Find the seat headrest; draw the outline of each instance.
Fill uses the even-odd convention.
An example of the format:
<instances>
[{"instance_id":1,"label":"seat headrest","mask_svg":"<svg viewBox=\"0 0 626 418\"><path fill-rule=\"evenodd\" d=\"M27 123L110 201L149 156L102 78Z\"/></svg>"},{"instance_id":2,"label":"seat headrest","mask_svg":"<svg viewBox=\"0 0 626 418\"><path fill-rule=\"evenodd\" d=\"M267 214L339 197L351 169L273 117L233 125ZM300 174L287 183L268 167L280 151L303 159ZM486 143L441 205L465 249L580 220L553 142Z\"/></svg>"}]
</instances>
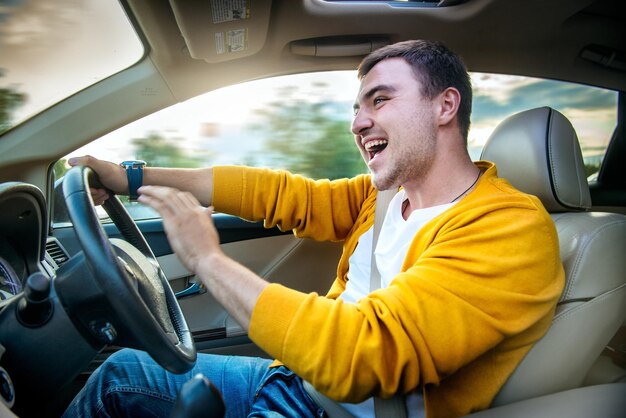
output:
<instances>
[{"instance_id":1,"label":"seat headrest","mask_svg":"<svg viewBox=\"0 0 626 418\"><path fill-rule=\"evenodd\" d=\"M581 150L575 130L567 118L556 110L548 107L541 107L517 113L504 120L495 130L486 143L480 158L496 164L499 177L505 178L514 186L523 192L537 196L549 212L561 212L575 210L586 210L592 205Z\"/></svg>"}]
</instances>

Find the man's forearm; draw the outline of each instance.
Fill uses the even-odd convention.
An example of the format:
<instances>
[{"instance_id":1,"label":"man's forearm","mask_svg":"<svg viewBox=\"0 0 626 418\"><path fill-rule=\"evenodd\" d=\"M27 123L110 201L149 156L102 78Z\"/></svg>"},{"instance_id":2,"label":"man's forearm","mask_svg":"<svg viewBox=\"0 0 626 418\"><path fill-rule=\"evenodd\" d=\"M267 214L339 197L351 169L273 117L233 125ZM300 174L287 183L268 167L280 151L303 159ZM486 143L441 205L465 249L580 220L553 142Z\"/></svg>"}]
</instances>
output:
<instances>
[{"instance_id":1,"label":"man's forearm","mask_svg":"<svg viewBox=\"0 0 626 418\"><path fill-rule=\"evenodd\" d=\"M144 170L143 185L155 185L171 187L192 193L201 204L206 207L211 205L213 193L213 168L207 168L193 169L175 168L147 167Z\"/></svg>"}]
</instances>

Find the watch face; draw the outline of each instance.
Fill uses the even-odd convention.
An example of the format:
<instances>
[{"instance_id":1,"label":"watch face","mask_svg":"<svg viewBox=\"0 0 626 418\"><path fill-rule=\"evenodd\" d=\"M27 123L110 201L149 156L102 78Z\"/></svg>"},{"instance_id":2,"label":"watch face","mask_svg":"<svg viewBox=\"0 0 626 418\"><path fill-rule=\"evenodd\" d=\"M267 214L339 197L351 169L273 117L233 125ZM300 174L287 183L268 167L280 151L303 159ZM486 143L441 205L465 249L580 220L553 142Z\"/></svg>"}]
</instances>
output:
<instances>
[{"instance_id":1,"label":"watch face","mask_svg":"<svg viewBox=\"0 0 626 418\"><path fill-rule=\"evenodd\" d=\"M128 167L145 166L146 164L146 162L141 160L128 160L123 162L119 164L124 167Z\"/></svg>"}]
</instances>

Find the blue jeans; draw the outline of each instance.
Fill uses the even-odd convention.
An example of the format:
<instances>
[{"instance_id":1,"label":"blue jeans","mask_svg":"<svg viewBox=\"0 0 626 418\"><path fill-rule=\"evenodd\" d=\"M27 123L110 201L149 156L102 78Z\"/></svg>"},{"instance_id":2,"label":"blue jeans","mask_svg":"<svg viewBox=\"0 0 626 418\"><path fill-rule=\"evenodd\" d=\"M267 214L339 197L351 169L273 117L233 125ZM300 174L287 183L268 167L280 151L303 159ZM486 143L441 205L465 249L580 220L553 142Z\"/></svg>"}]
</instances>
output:
<instances>
[{"instance_id":1,"label":"blue jeans","mask_svg":"<svg viewBox=\"0 0 626 418\"><path fill-rule=\"evenodd\" d=\"M325 417L324 411L311 400L302 387L302 380L286 367L269 368L270 360L255 358L199 354L196 365L186 374L178 375L167 372L146 353L134 350L124 349L114 354L96 370L65 412L63 418L78 417L168 417L181 387L196 374L202 373L221 391L226 407L226 418L245 417Z\"/></svg>"}]
</instances>

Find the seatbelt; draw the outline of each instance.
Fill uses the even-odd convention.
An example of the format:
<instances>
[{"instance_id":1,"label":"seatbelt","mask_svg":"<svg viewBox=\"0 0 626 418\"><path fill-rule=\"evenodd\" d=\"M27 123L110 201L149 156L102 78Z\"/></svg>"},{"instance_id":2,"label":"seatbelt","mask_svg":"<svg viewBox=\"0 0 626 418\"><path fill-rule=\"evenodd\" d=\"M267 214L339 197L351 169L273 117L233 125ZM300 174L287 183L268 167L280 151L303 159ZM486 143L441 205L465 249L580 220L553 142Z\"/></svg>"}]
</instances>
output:
<instances>
[{"instance_id":1,"label":"seatbelt","mask_svg":"<svg viewBox=\"0 0 626 418\"><path fill-rule=\"evenodd\" d=\"M397 190L392 189L377 192L374 223L373 228L373 232L371 254L370 285L370 292L381 288L381 278L379 270L378 270L374 253L386 213L389 205L392 199L397 192Z\"/></svg>"},{"instance_id":2,"label":"seatbelt","mask_svg":"<svg viewBox=\"0 0 626 418\"><path fill-rule=\"evenodd\" d=\"M373 231L371 255L370 288L370 292L381 287L381 277L376 264L374 253L388 206L398 190L394 189L377 192L376 204ZM378 397L374 397L375 418L406 418L407 414L405 401L403 396L397 395L389 399L383 399ZM324 409L329 418L354 418L351 414L338 403L317 391L311 384L303 380L304 389L319 406Z\"/></svg>"},{"instance_id":3,"label":"seatbelt","mask_svg":"<svg viewBox=\"0 0 626 418\"><path fill-rule=\"evenodd\" d=\"M372 241L370 279L370 293L382 287L381 276L376 263L375 250L386 213L389 205L398 190L392 189L377 192L377 196ZM385 399L378 397L374 397L375 418L407 418L405 398L402 396L396 395L391 398Z\"/></svg>"},{"instance_id":4,"label":"seatbelt","mask_svg":"<svg viewBox=\"0 0 626 418\"><path fill-rule=\"evenodd\" d=\"M338 403L335 401L327 397L315 389L310 383L305 380L302 380L303 386L305 390L317 405L321 407L326 413L329 418L353 418L355 417L351 414Z\"/></svg>"}]
</instances>

